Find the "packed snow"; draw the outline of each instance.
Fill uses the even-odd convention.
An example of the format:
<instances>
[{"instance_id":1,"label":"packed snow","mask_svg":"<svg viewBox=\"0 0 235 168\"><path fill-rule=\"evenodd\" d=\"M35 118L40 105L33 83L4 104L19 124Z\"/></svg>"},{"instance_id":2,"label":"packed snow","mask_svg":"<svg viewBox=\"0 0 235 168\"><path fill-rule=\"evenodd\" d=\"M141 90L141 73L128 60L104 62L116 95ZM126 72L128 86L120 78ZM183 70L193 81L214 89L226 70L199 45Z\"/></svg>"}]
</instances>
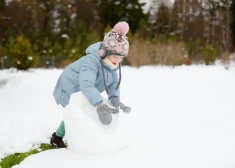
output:
<instances>
[{"instance_id":1,"label":"packed snow","mask_svg":"<svg viewBox=\"0 0 235 168\"><path fill-rule=\"evenodd\" d=\"M139 68L127 67L122 67L121 99L123 103L132 107L131 113L127 114L130 121L127 129L131 128L130 139L131 141L127 147L116 152L107 154L87 154L81 153L68 149L56 149L42 152L28 157L18 165L13 168L31 168L54 167L61 168L66 167L73 168L78 167L82 168L107 167L118 168L122 167L183 168L235 168L235 65L231 66L228 71L221 65L206 66L202 65L194 65L192 66L180 66L173 69L169 67L153 66L147 66ZM52 93L62 69L32 69L28 72L15 72L14 69L0 71L0 157L1 159L10 154L29 151L31 149L36 148L42 143L49 143L51 135L58 127L62 119L62 108L56 105ZM101 93L105 97L106 93ZM98 129L94 127L94 131Z\"/></svg>"},{"instance_id":2,"label":"packed snow","mask_svg":"<svg viewBox=\"0 0 235 168\"><path fill-rule=\"evenodd\" d=\"M129 145L131 129L131 122L130 115L122 112L112 115L112 122L108 125L103 125L99 120L96 110L89 102L82 92L78 92L71 95L70 99L70 103L62 111L63 115L63 119L65 123L66 139L68 144L67 148L73 151L85 154L106 154L113 153L125 148ZM103 97L103 103L104 103L112 108L110 101L106 98Z\"/></svg>"}]
</instances>

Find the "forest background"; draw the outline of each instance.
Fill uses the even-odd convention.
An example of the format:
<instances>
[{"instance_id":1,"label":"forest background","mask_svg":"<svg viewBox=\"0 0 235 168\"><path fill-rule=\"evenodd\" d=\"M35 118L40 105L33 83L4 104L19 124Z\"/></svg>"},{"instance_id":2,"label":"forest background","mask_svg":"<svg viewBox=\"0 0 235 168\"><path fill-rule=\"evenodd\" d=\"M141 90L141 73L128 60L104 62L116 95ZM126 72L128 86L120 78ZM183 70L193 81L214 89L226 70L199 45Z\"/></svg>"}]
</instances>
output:
<instances>
[{"instance_id":1,"label":"forest background","mask_svg":"<svg viewBox=\"0 0 235 168\"><path fill-rule=\"evenodd\" d=\"M86 48L93 43L103 40L104 34L110 30L118 21L127 21L131 27L128 36L130 43L130 50L127 58L122 64L139 67L145 65L166 65L175 66L184 64L188 65L195 64L214 64L216 60L222 61L225 65L229 62L235 59L233 54L235 46L235 0L176 0L173 2L166 0L154 0L148 1L148 7L146 7L146 2L135 0L29 0L0 0L0 64L2 69L14 67L20 70L26 70L29 68L63 68L67 65L85 55Z\"/></svg>"}]
</instances>

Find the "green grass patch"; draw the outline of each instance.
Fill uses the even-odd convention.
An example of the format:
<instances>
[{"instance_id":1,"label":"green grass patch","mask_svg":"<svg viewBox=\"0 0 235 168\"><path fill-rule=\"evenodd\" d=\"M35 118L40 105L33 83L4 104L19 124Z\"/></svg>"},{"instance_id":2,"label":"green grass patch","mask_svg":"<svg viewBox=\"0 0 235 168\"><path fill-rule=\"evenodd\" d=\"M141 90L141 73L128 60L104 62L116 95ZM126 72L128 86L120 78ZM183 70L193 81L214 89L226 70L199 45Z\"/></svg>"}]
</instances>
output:
<instances>
[{"instance_id":1,"label":"green grass patch","mask_svg":"<svg viewBox=\"0 0 235 168\"><path fill-rule=\"evenodd\" d=\"M52 149L52 147L48 144L41 144L39 148L37 149L30 150L29 152L21 153L16 153L8 156L2 159L2 161L0 163L0 168L12 168L12 166L19 164L21 162L27 157L33 154L35 154L43 151Z\"/></svg>"}]
</instances>

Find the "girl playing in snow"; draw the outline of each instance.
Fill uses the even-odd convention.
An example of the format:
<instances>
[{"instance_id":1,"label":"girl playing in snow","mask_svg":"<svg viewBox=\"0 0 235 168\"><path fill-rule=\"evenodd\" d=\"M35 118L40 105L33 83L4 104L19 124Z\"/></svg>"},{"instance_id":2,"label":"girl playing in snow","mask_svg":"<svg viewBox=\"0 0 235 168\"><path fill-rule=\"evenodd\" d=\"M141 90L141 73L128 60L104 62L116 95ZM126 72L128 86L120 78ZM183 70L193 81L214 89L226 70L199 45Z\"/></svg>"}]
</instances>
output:
<instances>
[{"instance_id":1,"label":"girl playing in snow","mask_svg":"<svg viewBox=\"0 0 235 168\"><path fill-rule=\"evenodd\" d=\"M120 90L119 88L121 80L121 63L122 59L128 55L129 47L129 43L126 35L129 30L129 25L125 22L120 22L115 25L113 29L111 30L104 36L104 41L96 43L90 46L86 50L86 55L73 63L67 66L62 73L59 78L53 94L55 99L56 103L62 105L60 106L66 107L69 103L70 95L76 92L82 91L82 92L88 100L96 109L99 119L102 124L107 125L111 123L112 119L112 114L118 113L120 108L126 113L130 112L131 108L121 103L119 98L120 94ZM62 121L57 131L53 133L50 143L54 148L64 148L66 147L62 139L65 135L65 131L64 122ZM114 108L110 108L110 107L103 103L103 100L100 94L104 91L105 89L110 101ZM119 78L117 71L119 68Z\"/></svg>"}]
</instances>

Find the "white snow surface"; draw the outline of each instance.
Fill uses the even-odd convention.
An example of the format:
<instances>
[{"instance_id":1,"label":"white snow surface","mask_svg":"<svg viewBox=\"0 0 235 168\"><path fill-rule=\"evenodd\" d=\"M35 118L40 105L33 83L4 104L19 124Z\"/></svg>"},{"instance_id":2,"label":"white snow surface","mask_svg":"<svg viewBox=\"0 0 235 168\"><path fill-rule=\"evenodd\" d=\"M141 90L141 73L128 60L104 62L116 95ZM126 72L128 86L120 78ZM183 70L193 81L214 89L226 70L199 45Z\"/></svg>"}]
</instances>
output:
<instances>
[{"instance_id":1,"label":"white snow surface","mask_svg":"<svg viewBox=\"0 0 235 168\"><path fill-rule=\"evenodd\" d=\"M132 133L130 134L132 140L127 148L111 154L84 154L73 151L69 149L56 149L42 152L28 157L18 165L13 168L40 168L44 167L69 168L78 167L83 168L130 167L141 168L145 167L150 168L235 168L235 65L231 66L229 70L225 70L222 65L207 66L199 65L192 66L180 66L173 69L169 67L151 66L147 66L139 68L127 67L122 67L121 99L125 104L131 106L132 110L128 117L131 121ZM39 143L49 143L51 135L58 127L62 119L61 107L56 105L52 94L58 78L62 71L61 69L46 70L42 69L33 69L28 72L12 72L9 70L0 71L0 158L18 152L26 152L33 148L37 148ZM101 95L105 96L105 92Z\"/></svg>"}]
</instances>

